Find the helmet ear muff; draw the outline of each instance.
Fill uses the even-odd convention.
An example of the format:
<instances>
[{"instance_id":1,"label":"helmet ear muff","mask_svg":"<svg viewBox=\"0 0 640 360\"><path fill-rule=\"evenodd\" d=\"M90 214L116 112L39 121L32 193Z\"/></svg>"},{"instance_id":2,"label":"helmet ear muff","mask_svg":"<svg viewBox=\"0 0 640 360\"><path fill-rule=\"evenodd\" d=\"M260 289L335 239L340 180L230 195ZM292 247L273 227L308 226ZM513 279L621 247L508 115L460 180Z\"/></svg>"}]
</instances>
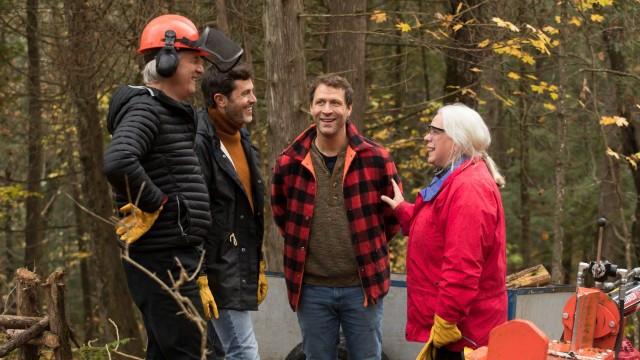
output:
<instances>
[{"instance_id":1,"label":"helmet ear muff","mask_svg":"<svg viewBox=\"0 0 640 360\"><path fill-rule=\"evenodd\" d=\"M175 32L172 30L167 30L165 33L165 46L157 53L155 57L156 63L156 71L160 76L165 77L171 77L176 71L178 66L179 60L178 54L174 45L176 36Z\"/></svg>"}]
</instances>

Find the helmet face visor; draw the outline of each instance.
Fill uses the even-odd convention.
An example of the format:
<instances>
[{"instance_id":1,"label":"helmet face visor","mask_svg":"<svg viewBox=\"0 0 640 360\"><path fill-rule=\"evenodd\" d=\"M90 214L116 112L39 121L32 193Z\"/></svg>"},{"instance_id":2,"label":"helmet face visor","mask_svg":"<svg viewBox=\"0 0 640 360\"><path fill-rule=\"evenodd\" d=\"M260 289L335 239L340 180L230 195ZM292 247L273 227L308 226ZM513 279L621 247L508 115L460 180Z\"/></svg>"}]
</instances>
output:
<instances>
[{"instance_id":1,"label":"helmet face visor","mask_svg":"<svg viewBox=\"0 0 640 360\"><path fill-rule=\"evenodd\" d=\"M238 63L243 53L243 49L220 31L207 27L202 33L199 39L190 45L194 48L200 50L202 53L204 58L214 65L220 72L227 72Z\"/></svg>"}]
</instances>

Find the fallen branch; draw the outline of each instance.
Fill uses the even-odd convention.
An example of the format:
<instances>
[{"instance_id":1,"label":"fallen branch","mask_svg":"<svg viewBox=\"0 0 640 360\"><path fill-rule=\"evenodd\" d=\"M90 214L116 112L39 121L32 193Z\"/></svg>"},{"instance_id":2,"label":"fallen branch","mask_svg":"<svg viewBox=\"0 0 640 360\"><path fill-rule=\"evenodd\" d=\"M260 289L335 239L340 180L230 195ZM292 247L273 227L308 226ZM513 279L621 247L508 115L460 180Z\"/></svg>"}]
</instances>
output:
<instances>
[{"instance_id":1,"label":"fallen branch","mask_svg":"<svg viewBox=\"0 0 640 360\"><path fill-rule=\"evenodd\" d=\"M24 329L28 328L32 326L39 321L42 320L42 317L17 316L17 315L0 315L0 327L7 329Z\"/></svg>"},{"instance_id":2,"label":"fallen branch","mask_svg":"<svg viewBox=\"0 0 640 360\"><path fill-rule=\"evenodd\" d=\"M13 350L23 345L30 340L35 338L43 332L48 327L49 323L49 318L45 316L44 318L14 338L1 345L0 346L0 357L3 357Z\"/></svg>"}]
</instances>

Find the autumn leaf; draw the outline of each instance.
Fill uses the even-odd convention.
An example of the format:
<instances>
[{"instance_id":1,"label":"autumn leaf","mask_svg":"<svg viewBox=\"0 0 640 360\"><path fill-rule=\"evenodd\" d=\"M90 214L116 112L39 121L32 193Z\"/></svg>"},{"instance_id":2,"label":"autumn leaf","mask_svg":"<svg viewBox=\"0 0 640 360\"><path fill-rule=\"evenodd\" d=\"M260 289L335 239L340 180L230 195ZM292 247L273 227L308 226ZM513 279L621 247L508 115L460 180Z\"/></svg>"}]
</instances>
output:
<instances>
[{"instance_id":1,"label":"autumn leaf","mask_svg":"<svg viewBox=\"0 0 640 360\"><path fill-rule=\"evenodd\" d=\"M614 151L610 148L609 149L608 147L606 152L608 156L615 157L616 159L620 159L620 158L619 154Z\"/></svg>"},{"instance_id":2,"label":"autumn leaf","mask_svg":"<svg viewBox=\"0 0 640 360\"><path fill-rule=\"evenodd\" d=\"M543 106L546 110L547 109L551 111L555 111L556 110L556 106L554 104L548 103L544 103Z\"/></svg>"},{"instance_id":3,"label":"autumn leaf","mask_svg":"<svg viewBox=\"0 0 640 360\"><path fill-rule=\"evenodd\" d=\"M490 39L486 39L484 40L479 43L478 43L477 47L480 48L484 48L490 44L491 42L491 40Z\"/></svg>"},{"instance_id":4,"label":"autumn leaf","mask_svg":"<svg viewBox=\"0 0 640 360\"><path fill-rule=\"evenodd\" d=\"M511 79L515 80L519 80L521 77L520 75L514 72L510 72L507 74L507 78L508 77Z\"/></svg>"},{"instance_id":5,"label":"autumn leaf","mask_svg":"<svg viewBox=\"0 0 640 360\"><path fill-rule=\"evenodd\" d=\"M604 7L608 6L612 6L613 4L613 0L596 0L594 1L600 5L600 6Z\"/></svg>"},{"instance_id":6,"label":"autumn leaf","mask_svg":"<svg viewBox=\"0 0 640 360\"><path fill-rule=\"evenodd\" d=\"M463 24L459 23L455 25L451 28L455 31L453 32L456 32L463 27Z\"/></svg>"},{"instance_id":7,"label":"autumn leaf","mask_svg":"<svg viewBox=\"0 0 640 360\"><path fill-rule=\"evenodd\" d=\"M571 24L577 27L580 27L582 25L582 21L576 17L574 16L569 20L569 24Z\"/></svg>"},{"instance_id":8,"label":"autumn leaf","mask_svg":"<svg viewBox=\"0 0 640 360\"><path fill-rule=\"evenodd\" d=\"M561 23L561 19L560 16L555 16L554 19L557 24L560 24Z\"/></svg>"},{"instance_id":9,"label":"autumn leaf","mask_svg":"<svg viewBox=\"0 0 640 360\"><path fill-rule=\"evenodd\" d=\"M553 100L557 100L559 96L558 94L554 92L550 92L549 95L549 97Z\"/></svg>"},{"instance_id":10,"label":"autumn leaf","mask_svg":"<svg viewBox=\"0 0 640 360\"><path fill-rule=\"evenodd\" d=\"M382 23L387 21L387 16L385 12L379 10L375 10L371 16L370 19L376 23Z\"/></svg>"},{"instance_id":11,"label":"autumn leaf","mask_svg":"<svg viewBox=\"0 0 640 360\"><path fill-rule=\"evenodd\" d=\"M602 23L605 17L599 14L592 14L590 17L591 21L599 23Z\"/></svg>"},{"instance_id":12,"label":"autumn leaf","mask_svg":"<svg viewBox=\"0 0 640 360\"><path fill-rule=\"evenodd\" d=\"M531 55L527 54L524 54L521 58L521 60L525 63L532 65L535 64L535 60L534 59Z\"/></svg>"},{"instance_id":13,"label":"autumn leaf","mask_svg":"<svg viewBox=\"0 0 640 360\"><path fill-rule=\"evenodd\" d=\"M411 26L407 23L403 22L401 22L397 24L394 26L402 32L408 32L411 30Z\"/></svg>"},{"instance_id":14,"label":"autumn leaf","mask_svg":"<svg viewBox=\"0 0 640 360\"><path fill-rule=\"evenodd\" d=\"M619 127L625 127L629 125L628 121L623 117L615 116L602 116L599 123L604 126L613 125L615 125Z\"/></svg>"},{"instance_id":15,"label":"autumn leaf","mask_svg":"<svg viewBox=\"0 0 640 360\"><path fill-rule=\"evenodd\" d=\"M546 89L542 86L538 86L540 85L531 84L533 85L530 85L531 90L535 93L542 94L544 93L544 89Z\"/></svg>"},{"instance_id":16,"label":"autumn leaf","mask_svg":"<svg viewBox=\"0 0 640 360\"><path fill-rule=\"evenodd\" d=\"M512 31L515 32L520 32L519 28L512 23L510 22L497 17L492 17L492 21L496 23L498 27L507 28Z\"/></svg>"},{"instance_id":17,"label":"autumn leaf","mask_svg":"<svg viewBox=\"0 0 640 360\"><path fill-rule=\"evenodd\" d=\"M551 35L554 35L559 33L559 30L551 26L544 26L542 30L547 33Z\"/></svg>"},{"instance_id":18,"label":"autumn leaf","mask_svg":"<svg viewBox=\"0 0 640 360\"><path fill-rule=\"evenodd\" d=\"M474 68L469 69L470 71L478 73L483 71L482 70L476 67L472 67Z\"/></svg>"}]
</instances>

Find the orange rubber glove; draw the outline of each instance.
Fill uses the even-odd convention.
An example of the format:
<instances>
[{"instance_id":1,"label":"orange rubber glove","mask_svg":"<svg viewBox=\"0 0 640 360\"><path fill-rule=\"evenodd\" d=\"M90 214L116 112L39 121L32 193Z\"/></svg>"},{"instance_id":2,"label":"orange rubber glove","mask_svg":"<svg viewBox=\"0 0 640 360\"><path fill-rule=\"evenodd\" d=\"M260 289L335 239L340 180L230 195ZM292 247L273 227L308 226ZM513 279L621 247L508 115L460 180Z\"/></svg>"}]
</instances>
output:
<instances>
[{"instance_id":1,"label":"orange rubber glove","mask_svg":"<svg viewBox=\"0 0 640 360\"><path fill-rule=\"evenodd\" d=\"M197 278L197 283L199 287L199 292L204 310L205 320L211 320L212 316L216 319L220 318L216 303L210 289L208 285L208 279L206 275L202 275Z\"/></svg>"},{"instance_id":2,"label":"orange rubber glove","mask_svg":"<svg viewBox=\"0 0 640 360\"><path fill-rule=\"evenodd\" d=\"M264 260L260 260L259 272L258 285L257 300L259 305L263 302L267 295L268 288L268 284L267 279L265 273L266 268L266 264Z\"/></svg>"},{"instance_id":3,"label":"orange rubber glove","mask_svg":"<svg viewBox=\"0 0 640 360\"><path fill-rule=\"evenodd\" d=\"M115 227L116 233L120 238L121 240L131 244L136 241L150 229L157 219L163 207L162 206L157 210L155 212L149 213L144 212L137 207L133 203L128 203L119 209L121 213L126 214L126 216L119 220Z\"/></svg>"}]
</instances>

